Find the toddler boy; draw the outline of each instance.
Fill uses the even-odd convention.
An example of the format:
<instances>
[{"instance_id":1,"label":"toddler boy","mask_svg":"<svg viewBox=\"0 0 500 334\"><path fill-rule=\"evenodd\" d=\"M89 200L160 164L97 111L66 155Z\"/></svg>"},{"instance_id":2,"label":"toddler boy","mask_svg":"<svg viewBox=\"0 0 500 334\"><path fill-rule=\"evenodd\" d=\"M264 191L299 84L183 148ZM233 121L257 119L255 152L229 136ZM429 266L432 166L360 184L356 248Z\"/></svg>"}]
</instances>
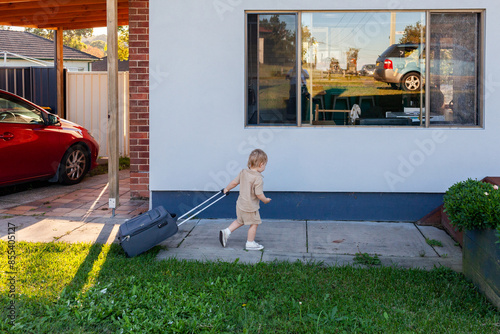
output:
<instances>
[{"instance_id":1,"label":"toddler boy","mask_svg":"<svg viewBox=\"0 0 500 334\"><path fill-rule=\"evenodd\" d=\"M255 242L255 238L258 225L262 223L259 212L259 200L266 204L272 200L266 197L263 192L263 178L261 174L265 169L267 164L268 159L266 153L260 149L255 149L250 154L248 161L248 169L243 169L235 179L229 183L224 190L224 194L228 192L239 184L240 186L239 195L236 206L237 219L231 223L229 227L220 231L219 235L219 239L222 246L226 247L230 234L243 225L249 225L246 246L246 250L260 250L265 247Z\"/></svg>"}]
</instances>

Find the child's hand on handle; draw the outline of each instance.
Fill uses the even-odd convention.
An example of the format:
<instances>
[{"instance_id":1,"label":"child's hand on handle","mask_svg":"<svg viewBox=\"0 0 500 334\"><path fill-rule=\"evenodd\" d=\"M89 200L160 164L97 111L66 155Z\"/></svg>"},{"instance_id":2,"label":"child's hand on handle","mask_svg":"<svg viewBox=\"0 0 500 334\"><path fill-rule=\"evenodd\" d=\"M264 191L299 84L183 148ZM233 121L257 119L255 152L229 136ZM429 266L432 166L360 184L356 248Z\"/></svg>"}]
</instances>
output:
<instances>
[{"instance_id":1,"label":"child's hand on handle","mask_svg":"<svg viewBox=\"0 0 500 334\"><path fill-rule=\"evenodd\" d=\"M226 194L227 194L240 183L234 181L234 180L230 182L226 187L226 188L223 189L223 193Z\"/></svg>"}]
</instances>

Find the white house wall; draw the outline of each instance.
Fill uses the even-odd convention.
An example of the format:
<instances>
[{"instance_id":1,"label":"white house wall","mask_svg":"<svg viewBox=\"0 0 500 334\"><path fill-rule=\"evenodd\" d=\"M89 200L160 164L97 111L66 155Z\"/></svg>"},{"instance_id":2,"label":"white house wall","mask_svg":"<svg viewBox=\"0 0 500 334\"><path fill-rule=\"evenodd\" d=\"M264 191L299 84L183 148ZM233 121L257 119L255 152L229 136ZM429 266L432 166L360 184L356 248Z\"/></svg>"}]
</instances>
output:
<instances>
[{"instance_id":1,"label":"white house wall","mask_svg":"<svg viewBox=\"0 0 500 334\"><path fill-rule=\"evenodd\" d=\"M492 0L466 1L462 0L430 1L332 1L212 0L208 1L150 0L150 191L197 191L221 189L246 165L248 154L255 146L264 149L270 158L265 173L265 191L325 192L442 193L455 182L469 178L499 175L500 157L498 150L500 139L500 68L498 64L500 45L497 34L500 29L500 3ZM466 9L485 9L485 71L484 128L439 128L341 127L245 127L245 10L389 10Z\"/></svg>"}]
</instances>

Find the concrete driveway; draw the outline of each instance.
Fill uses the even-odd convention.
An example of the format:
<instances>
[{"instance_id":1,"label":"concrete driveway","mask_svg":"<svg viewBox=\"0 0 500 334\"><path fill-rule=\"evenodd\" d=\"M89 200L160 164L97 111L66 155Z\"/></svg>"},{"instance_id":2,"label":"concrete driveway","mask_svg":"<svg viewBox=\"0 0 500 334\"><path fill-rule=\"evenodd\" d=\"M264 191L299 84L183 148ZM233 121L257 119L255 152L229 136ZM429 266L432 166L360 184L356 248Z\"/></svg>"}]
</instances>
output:
<instances>
[{"instance_id":1,"label":"concrete driveway","mask_svg":"<svg viewBox=\"0 0 500 334\"><path fill-rule=\"evenodd\" d=\"M68 186L53 184L46 187L25 191L10 195L0 196L0 237L5 240L10 227L15 227L16 235L16 240L39 242L63 241L72 242L91 242L110 243L115 241L119 225L128 219L147 211L149 207L149 201L142 199L130 199L130 179L128 170L119 171L120 205L115 211L115 216L112 216L112 212L108 207L107 174L86 178L79 184Z\"/></svg>"},{"instance_id":2,"label":"concrete driveway","mask_svg":"<svg viewBox=\"0 0 500 334\"><path fill-rule=\"evenodd\" d=\"M104 174L92 177L87 177L79 184L68 186L57 184L52 184L46 187L21 192L10 195L0 196L0 215L15 215L32 216L61 217L74 219L103 218L108 218L112 216L111 210L108 210L108 193L107 189L108 175ZM139 199L135 200L130 200L130 178L128 170L119 171L120 205L116 210L116 218L130 218L148 210L148 201Z\"/></svg>"}]
</instances>

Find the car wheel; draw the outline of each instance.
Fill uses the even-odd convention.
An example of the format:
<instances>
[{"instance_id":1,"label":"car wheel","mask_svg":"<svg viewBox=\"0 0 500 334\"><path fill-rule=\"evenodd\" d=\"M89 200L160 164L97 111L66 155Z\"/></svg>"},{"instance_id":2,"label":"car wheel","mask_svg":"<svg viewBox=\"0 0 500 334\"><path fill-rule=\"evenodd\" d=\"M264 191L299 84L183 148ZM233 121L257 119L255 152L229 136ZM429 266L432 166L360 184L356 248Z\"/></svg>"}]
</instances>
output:
<instances>
[{"instance_id":1,"label":"car wheel","mask_svg":"<svg viewBox=\"0 0 500 334\"><path fill-rule=\"evenodd\" d=\"M419 74L417 73L408 73L402 78L402 82L401 87L406 91L415 91L420 90L421 86L421 79Z\"/></svg>"},{"instance_id":2,"label":"car wheel","mask_svg":"<svg viewBox=\"0 0 500 334\"><path fill-rule=\"evenodd\" d=\"M87 152L83 146L80 145L76 145L69 148L66 152L61 162L60 167L59 173L60 177L60 182L69 185L78 183L82 180L89 168L89 158Z\"/></svg>"}]
</instances>

